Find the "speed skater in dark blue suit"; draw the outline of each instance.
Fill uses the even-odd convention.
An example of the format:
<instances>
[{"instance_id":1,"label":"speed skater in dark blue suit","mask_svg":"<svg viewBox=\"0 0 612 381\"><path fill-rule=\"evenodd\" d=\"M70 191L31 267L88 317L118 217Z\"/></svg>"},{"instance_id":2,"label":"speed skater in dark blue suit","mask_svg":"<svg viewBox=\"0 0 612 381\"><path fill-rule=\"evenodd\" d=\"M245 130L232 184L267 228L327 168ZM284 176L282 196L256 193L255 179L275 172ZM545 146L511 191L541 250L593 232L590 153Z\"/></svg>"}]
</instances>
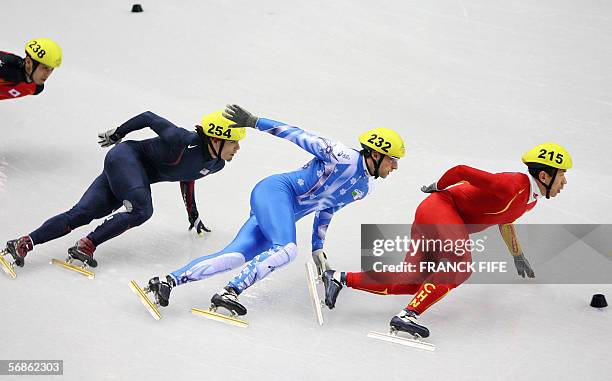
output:
<instances>
[{"instance_id":1,"label":"speed skater in dark blue suit","mask_svg":"<svg viewBox=\"0 0 612 381\"><path fill-rule=\"evenodd\" d=\"M208 230L201 220L195 202L194 181L223 169L226 161L231 161L240 147L239 141L246 136L245 128L228 128L231 122L218 111L203 117L201 126L196 126L196 131L188 131L151 112L145 112L130 119L118 127L99 134L99 144L103 147L115 146L107 153L104 162L104 170L92 183L78 202L69 210L47 220L37 229L25 236L8 242L5 251L13 257L14 265L23 267L25 255L37 245L62 237L78 227L89 224L92 220L109 216L104 222L68 250L70 257L81 261L92 267L96 267L98 262L92 257L97 246L148 220L153 212L151 185L158 182L179 182L190 225L189 229L195 228L199 235ZM128 133L150 127L158 136L154 138L138 141L121 141ZM123 206L125 210L112 214Z\"/></svg>"}]
</instances>

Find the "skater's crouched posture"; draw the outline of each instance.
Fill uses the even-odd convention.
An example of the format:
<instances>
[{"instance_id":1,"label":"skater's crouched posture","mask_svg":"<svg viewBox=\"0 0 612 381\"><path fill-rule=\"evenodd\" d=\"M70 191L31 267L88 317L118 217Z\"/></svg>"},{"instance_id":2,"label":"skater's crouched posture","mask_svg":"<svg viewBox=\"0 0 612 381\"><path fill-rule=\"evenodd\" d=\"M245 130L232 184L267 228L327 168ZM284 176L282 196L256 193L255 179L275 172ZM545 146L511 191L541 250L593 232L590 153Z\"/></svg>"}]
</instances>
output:
<instances>
[{"instance_id":1,"label":"skater's crouched posture","mask_svg":"<svg viewBox=\"0 0 612 381\"><path fill-rule=\"evenodd\" d=\"M314 158L300 169L292 172L274 175L260 181L252 191L250 201L250 216L231 243L221 251L198 258L163 278L154 278L149 281L148 290L153 292L159 305L167 306L171 287L200 280L241 266L247 262L240 273L212 298L213 308L221 306L239 315L246 314L246 308L237 301L238 295L271 272L291 262L297 255L295 222L311 213L315 213L312 237L312 254L321 272L328 268L323 248L326 231L334 214L346 205L364 198L370 192L372 180L379 177L385 178L398 167L398 160L405 155L404 141L394 130L378 128L367 131L358 138L362 146L361 150L350 149L339 143L273 120L255 117L238 106L227 107L225 116L235 122L237 126L249 126L290 141L312 154Z\"/></svg>"},{"instance_id":2,"label":"skater's crouched posture","mask_svg":"<svg viewBox=\"0 0 612 381\"><path fill-rule=\"evenodd\" d=\"M202 120L202 126L196 126L196 131L188 131L151 112L145 112L130 119L119 127L100 134L99 144L104 147L115 145L106 155L103 172L93 182L76 205L69 210L49 219L40 227L26 236L8 242L5 251L11 254L15 265L23 267L26 254L35 246L63 236L78 227L88 224L94 219L105 217L124 206L126 211L115 213L94 230L68 250L69 256L96 268L97 263L93 256L96 246L148 220L153 214L151 183L181 181L181 188L191 228L195 228L199 234L207 229L198 216L193 189L194 180L222 170L226 161L231 161L240 147L239 141L245 137L246 129L229 128L231 122L222 116L220 111L205 116ZM138 141L120 142L127 134L149 126L159 137Z\"/></svg>"},{"instance_id":3,"label":"skater's crouched posture","mask_svg":"<svg viewBox=\"0 0 612 381\"><path fill-rule=\"evenodd\" d=\"M436 183L420 188L424 193L432 193L417 207L410 237L415 242L421 241L462 243L468 241L469 234L481 231L493 225L499 225L500 232L513 257L519 276L533 278L535 274L521 248L513 226L514 221L535 207L538 199L543 196L548 198L557 196L566 183L565 172L572 167L571 157L563 147L553 143L545 143L535 147L522 156L522 161L528 166L528 173L505 172L493 174L463 165L450 169ZM418 316L443 297L450 291L468 279L470 275L469 271L443 272L411 272L394 274L371 271L363 272L340 272L329 270L322 275L326 290L325 304L330 308L335 307L337 297L343 286L379 294L415 294L410 303L397 315L393 317L390 323L392 330L404 331L416 336L429 337L429 329L417 323ZM404 261L419 269L422 262L450 263L461 269L459 262L472 263L471 252L463 245L460 250L456 246L446 251L427 251L420 248L413 252L408 252Z\"/></svg>"}]
</instances>

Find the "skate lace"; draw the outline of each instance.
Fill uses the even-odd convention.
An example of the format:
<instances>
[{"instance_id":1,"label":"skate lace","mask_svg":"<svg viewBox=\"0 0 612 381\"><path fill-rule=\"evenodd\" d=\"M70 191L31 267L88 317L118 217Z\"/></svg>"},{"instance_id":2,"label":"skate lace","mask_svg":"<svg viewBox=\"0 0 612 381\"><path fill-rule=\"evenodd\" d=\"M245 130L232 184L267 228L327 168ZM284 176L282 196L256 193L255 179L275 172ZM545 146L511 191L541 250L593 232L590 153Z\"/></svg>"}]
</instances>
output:
<instances>
[{"instance_id":1,"label":"skate lace","mask_svg":"<svg viewBox=\"0 0 612 381\"><path fill-rule=\"evenodd\" d=\"M235 292L226 290L222 295L222 297L229 299L230 299L237 302L238 300L238 296Z\"/></svg>"},{"instance_id":2,"label":"skate lace","mask_svg":"<svg viewBox=\"0 0 612 381\"><path fill-rule=\"evenodd\" d=\"M397 316L401 319L406 322L410 322L414 324L418 324L417 323L418 316L408 313L404 313L400 316Z\"/></svg>"}]
</instances>

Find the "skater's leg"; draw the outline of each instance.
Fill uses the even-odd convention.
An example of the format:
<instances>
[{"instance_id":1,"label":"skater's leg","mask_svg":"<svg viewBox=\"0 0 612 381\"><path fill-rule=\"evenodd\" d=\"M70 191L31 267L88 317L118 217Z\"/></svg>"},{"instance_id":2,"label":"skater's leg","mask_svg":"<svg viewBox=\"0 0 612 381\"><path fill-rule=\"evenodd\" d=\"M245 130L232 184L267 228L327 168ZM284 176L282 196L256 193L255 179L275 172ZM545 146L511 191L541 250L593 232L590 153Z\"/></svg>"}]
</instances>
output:
<instances>
[{"instance_id":1,"label":"skater's leg","mask_svg":"<svg viewBox=\"0 0 612 381\"><path fill-rule=\"evenodd\" d=\"M290 189L274 178L270 178L261 182L256 186L251 195L251 208L261 232L272 245L265 251L252 258L239 274L228 283L228 287L232 288L239 294L256 282L264 278L271 272L291 262L297 255L294 204L294 196Z\"/></svg>"},{"instance_id":2,"label":"skater's leg","mask_svg":"<svg viewBox=\"0 0 612 381\"><path fill-rule=\"evenodd\" d=\"M396 277L390 276L388 278L389 283L382 283L380 277L381 273L369 272L347 272L345 276L347 280L345 284L347 287L376 294L386 295L401 294L415 294L421 284L407 283L400 283L394 279Z\"/></svg>"},{"instance_id":3,"label":"skater's leg","mask_svg":"<svg viewBox=\"0 0 612 381\"><path fill-rule=\"evenodd\" d=\"M465 243L469 238L468 230L462 218L457 211L450 196L434 194L426 199L417 210L415 218L415 224L421 235L428 239L434 239L440 242L453 242L452 246L445 245L426 253L427 260L437 264L445 262L463 270L455 272L447 271L434 272L430 273L421 285L408 305L396 316L403 321L412 320L408 324L418 330L425 327L416 325L415 319L426 310L445 296L453 289L468 279L471 274L469 270L469 265L472 261L471 254ZM397 324L401 325L401 321L394 318Z\"/></svg>"},{"instance_id":4,"label":"skater's leg","mask_svg":"<svg viewBox=\"0 0 612 381\"><path fill-rule=\"evenodd\" d=\"M136 154L128 144L120 144L112 149L105 158L104 171L111 189L117 200L127 208L125 212L116 213L108 218L91 233L86 237L96 246L115 237L129 229L142 224L152 216L153 211L150 182L143 166L140 162Z\"/></svg>"},{"instance_id":5,"label":"skater's leg","mask_svg":"<svg viewBox=\"0 0 612 381\"><path fill-rule=\"evenodd\" d=\"M270 245L270 243L263 235L258 227L255 217L251 216L242 227L232 242L221 251L194 259L189 263L183 267L169 274L173 279L176 285L180 285L189 282L201 280L217 274L237 268L243 265L245 261L252 258L257 253Z\"/></svg>"},{"instance_id":6,"label":"skater's leg","mask_svg":"<svg viewBox=\"0 0 612 381\"><path fill-rule=\"evenodd\" d=\"M106 175L102 174L97 177L86 191L78 203L68 211L51 218L42 224L43 225L29 234L34 245L41 244L65 235L76 228L88 224L94 219L101 218L109 214L114 210L120 207L121 202L115 198L110 188Z\"/></svg>"},{"instance_id":7,"label":"skater's leg","mask_svg":"<svg viewBox=\"0 0 612 381\"><path fill-rule=\"evenodd\" d=\"M121 234L129 229L140 225L149 219L153 213L152 201L150 187L133 189L127 192L123 196L123 204L126 208L125 212L116 213L109 217L91 233L87 237L96 247L100 244L109 240Z\"/></svg>"},{"instance_id":8,"label":"skater's leg","mask_svg":"<svg viewBox=\"0 0 612 381\"><path fill-rule=\"evenodd\" d=\"M414 294L428 274L422 274L418 271L401 273L385 272L378 272L371 270L362 272L349 272L345 273L345 282L346 286L352 288L376 294ZM412 246L406 255L403 261L415 267L415 269L419 269L419 264L424 258L423 250L416 249ZM420 239L421 235L415 228L414 223L411 230L411 239L416 242L415 240Z\"/></svg>"}]
</instances>

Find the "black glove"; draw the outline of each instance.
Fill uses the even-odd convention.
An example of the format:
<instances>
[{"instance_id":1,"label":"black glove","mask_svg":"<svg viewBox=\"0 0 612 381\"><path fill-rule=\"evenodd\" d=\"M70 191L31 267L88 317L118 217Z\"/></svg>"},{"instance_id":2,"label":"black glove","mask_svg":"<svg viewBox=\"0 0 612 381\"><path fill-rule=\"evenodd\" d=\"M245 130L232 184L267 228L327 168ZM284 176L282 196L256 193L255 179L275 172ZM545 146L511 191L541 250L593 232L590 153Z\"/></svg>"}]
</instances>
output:
<instances>
[{"instance_id":1,"label":"black glove","mask_svg":"<svg viewBox=\"0 0 612 381\"><path fill-rule=\"evenodd\" d=\"M197 210L194 211L190 213L189 214L189 220L190 224L189 229L190 231L195 227L198 235L203 235L205 231L206 232L211 232L211 230L204 225L199 216L199 214Z\"/></svg>"},{"instance_id":2,"label":"black glove","mask_svg":"<svg viewBox=\"0 0 612 381\"><path fill-rule=\"evenodd\" d=\"M237 105L227 105L225 110L222 115L235 123L229 126L230 128L237 127L250 127L255 128L258 118L259 117L254 116L249 112Z\"/></svg>"},{"instance_id":3,"label":"black glove","mask_svg":"<svg viewBox=\"0 0 612 381\"><path fill-rule=\"evenodd\" d=\"M102 132L98 134L99 139L98 143L102 147L109 147L120 142L121 142L122 138L117 132L117 128L116 128L103 132Z\"/></svg>"},{"instance_id":4,"label":"black glove","mask_svg":"<svg viewBox=\"0 0 612 381\"><path fill-rule=\"evenodd\" d=\"M525 274L526 275L530 278L534 278L535 276L534 272L530 265L528 261L524 256L522 252L519 256L514 256L514 262L519 276L525 278Z\"/></svg>"},{"instance_id":5,"label":"black glove","mask_svg":"<svg viewBox=\"0 0 612 381\"><path fill-rule=\"evenodd\" d=\"M421 191L425 193L432 193L441 191L437 188L437 182L435 182L429 185L425 185L421 187Z\"/></svg>"}]
</instances>

